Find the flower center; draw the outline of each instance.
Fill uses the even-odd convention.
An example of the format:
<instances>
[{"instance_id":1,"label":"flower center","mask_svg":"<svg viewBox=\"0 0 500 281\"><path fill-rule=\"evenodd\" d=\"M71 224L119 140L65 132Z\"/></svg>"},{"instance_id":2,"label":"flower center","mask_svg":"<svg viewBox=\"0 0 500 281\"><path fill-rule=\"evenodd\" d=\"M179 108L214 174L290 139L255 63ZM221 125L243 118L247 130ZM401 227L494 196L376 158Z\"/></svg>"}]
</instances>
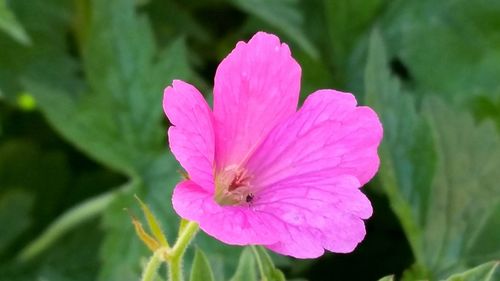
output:
<instances>
[{"instance_id":1,"label":"flower center","mask_svg":"<svg viewBox=\"0 0 500 281\"><path fill-rule=\"evenodd\" d=\"M215 200L219 205L223 206L238 205L244 203L249 203L253 200L253 195L251 191L250 178L246 169L232 166L226 168L215 176Z\"/></svg>"}]
</instances>

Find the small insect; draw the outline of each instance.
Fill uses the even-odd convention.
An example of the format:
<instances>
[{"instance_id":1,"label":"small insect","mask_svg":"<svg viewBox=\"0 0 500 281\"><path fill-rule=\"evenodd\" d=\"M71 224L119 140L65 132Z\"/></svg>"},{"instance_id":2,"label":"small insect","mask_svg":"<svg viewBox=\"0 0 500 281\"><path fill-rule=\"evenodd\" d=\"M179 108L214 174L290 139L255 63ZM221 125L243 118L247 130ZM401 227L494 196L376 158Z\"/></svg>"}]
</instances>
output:
<instances>
[{"instance_id":1,"label":"small insect","mask_svg":"<svg viewBox=\"0 0 500 281\"><path fill-rule=\"evenodd\" d=\"M248 193L245 199L245 200L247 203L251 203L253 201L254 197L253 193Z\"/></svg>"}]
</instances>

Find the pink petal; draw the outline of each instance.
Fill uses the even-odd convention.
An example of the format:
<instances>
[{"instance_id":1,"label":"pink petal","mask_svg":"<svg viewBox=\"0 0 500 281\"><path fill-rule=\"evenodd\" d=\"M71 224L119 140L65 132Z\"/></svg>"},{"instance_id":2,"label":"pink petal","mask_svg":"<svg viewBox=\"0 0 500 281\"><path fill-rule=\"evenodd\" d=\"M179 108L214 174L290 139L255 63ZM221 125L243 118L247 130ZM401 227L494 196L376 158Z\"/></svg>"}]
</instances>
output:
<instances>
[{"instance_id":1,"label":"pink petal","mask_svg":"<svg viewBox=\"0 0 500 281\"><path fill-rule=\"evenodd\" d=\"M382 128L376 114L367 107L356 107L356 101L352 95L331 90L322 90L311 95L297 113L273 129L247 163L248 172L253 175L252 184L255 189L255 208L275 215L287 225L287 233L282 235L279 242L267 247L280 253L302 258L313 258L321 255L320 247L337 252L351 252L366 235L363 220L371 217L372 209L370 202L358 188L372 177L378 168L379 161L377 151L382 135ZM307 244L310 249L300 250L302 244Z\"/></svg>"},{"instance_id":2,"label":"pink petal","mask_svg":"<svg viewBox=\"0 0 500 281\"><path fill-rule=\"evenodd\" d=\"M293 116L273 129L248 162L247 167L254 176L253 185L264 188L289 177L333 177L343 175L351 175L356 177L362 185L373 177L378 168L379 160L377 153L377 149L382 137L382 127L376 113L368 107L356 107L356 100L351 94L343 93L332 90L320 90L310 95L306 100L302 108Z\"/></svg>"},{"instance_id":3,"label":"pink petal","mask_svg":"<svg viewBox=\"0 0 500 281\"><path fill-rule=\"evenodd\" d=\"M351 252L365 236L364 224L362 219L370 217L372 213L372 208L369 201L359 189L359 181L354 177L348 176L326 178L318 177L309 179L292 177L262 191L256 195L254 208L259 211L272 213L287 225L286 232L280 234L280 242L266 246L276 252L298 258L314 258L323 254L323 248L336 252Z\"/></svg>"},{"instance_id":4,"label":"pink petal","mask_svg":"<svg viewBox=\"0 0 500 281\"><path fill-rule=\"evenodd\" d=\"M214 190L213 172L214 158L214 138L213 119L212 112L201 94L196 88L189 84L179 80L174 80L173 85L166 88L164 92L163 107L165 112L173 126L169 127L168 134L170 147L173 153L182 166L188 173L191 179L207 190Z\"/></svg>"},{"instance_id":5,"label":"pink petal","mask_svg":"<svg viewBox=\"0 0 500 281\"><path fill-rule=\"evenodd\" d=\"M216 157L217 167L225 167L235 164L243 163L275 125L281 122L294 113L296 109L299 95L301 70L296 61L292 58L288 46L280 41L278 37L260 31L252 37L248 43L238 42L235 48L221 63L216 72L214 86L214 109L216 140Z\"/></svg>"},{"instance_id":6,"label":"pink petal","mask_svg":"<svg viewBox=\"0 0 500 281\"><path fill-rule=\"evenodd\" d=\"M221 241L228 244L238 245L261 244L272 244L278 242L279 236L275 233L283 233L284 224L272 214L255 211L249 206L227 206L223 207L217 204L213 198L213 194L203 189L192 181L187 180L180 183L175 187L172 199L174 210L182 217L186 219L198 222L203 231Z\"/></svg>"},{"instance_id":7,"label":"pink petal","mask_svg":"<svg viewBox=\"0 0 500 281\"><path fill-rule=\"evenodd\" d=\"M273 251L283 255L287 255L296 258L306 259L307 258L316 258L322 256L324 252L324 249L317 237L322 235L315 230L310 228L304 227L288 227L287 237L283 238L283 240L274 244L264 246Z\"/></svg>"}]
</instances>

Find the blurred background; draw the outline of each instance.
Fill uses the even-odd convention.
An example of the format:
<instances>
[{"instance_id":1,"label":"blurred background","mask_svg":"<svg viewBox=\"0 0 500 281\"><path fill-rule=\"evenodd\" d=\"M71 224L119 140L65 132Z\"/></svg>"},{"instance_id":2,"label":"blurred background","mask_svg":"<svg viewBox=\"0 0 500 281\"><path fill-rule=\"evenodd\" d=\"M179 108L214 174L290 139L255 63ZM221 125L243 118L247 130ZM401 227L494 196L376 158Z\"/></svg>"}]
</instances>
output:
<instances>
[{"instance_id":1,"label":"blurred background","mask_svg":"<svg viewBox=\"0 0 500 281\"><path fill-rule=\"evenodd\" d=\"M149 252L136 236L125 208L138 215L140 210L132 195L137 194L153 209L171 240L175 237L178 220L172 210L170 199L172 188L180 178L178 165L168 151L165 136L167 124L161 108L163 89L174 79L183 79L195 85L210 99L216 66L240 40L247 40L258 30L274 33L288 44L303 70L301 98L319 88L333 88L354 93L360 103L375 108L384 124L384 141L380 148L381 168L376 178L364 188L374 207L374 215L367 223L367 237L352 254L326 254L317 260L295 260L273 255L275 262L291 280L375 280L394 273L398 280L443 280L455 274L463 280L500 280L497 267L500 253L500 0L413 0L199 0L0 0L0 280L137 280ZM242 248L225 246L200 232L194 243L207 254L218 280L230 279L235 269Z\"/></svg>"}]
</instances>

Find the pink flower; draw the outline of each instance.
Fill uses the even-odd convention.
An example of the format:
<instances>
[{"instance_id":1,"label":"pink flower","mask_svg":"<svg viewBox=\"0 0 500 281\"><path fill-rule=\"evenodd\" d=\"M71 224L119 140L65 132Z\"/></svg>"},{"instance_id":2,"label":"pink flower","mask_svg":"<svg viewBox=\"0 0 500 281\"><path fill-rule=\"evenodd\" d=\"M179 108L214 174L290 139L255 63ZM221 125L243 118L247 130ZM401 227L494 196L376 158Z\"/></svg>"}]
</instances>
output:
<instances>
[{"instance_id":1,"label":"pink flower","mask_svg":"<svg viewBox=\"0 0 500 281\"><path fill-rule=\"evenodd\" d=\"M259 31L248 43L238 42L235 48L219 65L215 76L213 112L196 88L178 79L164 91L163 109L173 125L168 130L170 149L191 178L181 182L175 187L172 200L175 211L183 218L198 222L203 231L228 244L241 245L258 244L282 254L300 258L314 258L323 254L325 249L333 252L350 253L365 236L364 220L372 215L372 205L359 188L373 177L379 166L377 148L382 137L382 127L375 112L368 107L357 107L354 95L333 90L319 90L309 96L301 108L297 110L302 69L292 57L288 46L273 35Z\"/></svg>"}]
</instances>

